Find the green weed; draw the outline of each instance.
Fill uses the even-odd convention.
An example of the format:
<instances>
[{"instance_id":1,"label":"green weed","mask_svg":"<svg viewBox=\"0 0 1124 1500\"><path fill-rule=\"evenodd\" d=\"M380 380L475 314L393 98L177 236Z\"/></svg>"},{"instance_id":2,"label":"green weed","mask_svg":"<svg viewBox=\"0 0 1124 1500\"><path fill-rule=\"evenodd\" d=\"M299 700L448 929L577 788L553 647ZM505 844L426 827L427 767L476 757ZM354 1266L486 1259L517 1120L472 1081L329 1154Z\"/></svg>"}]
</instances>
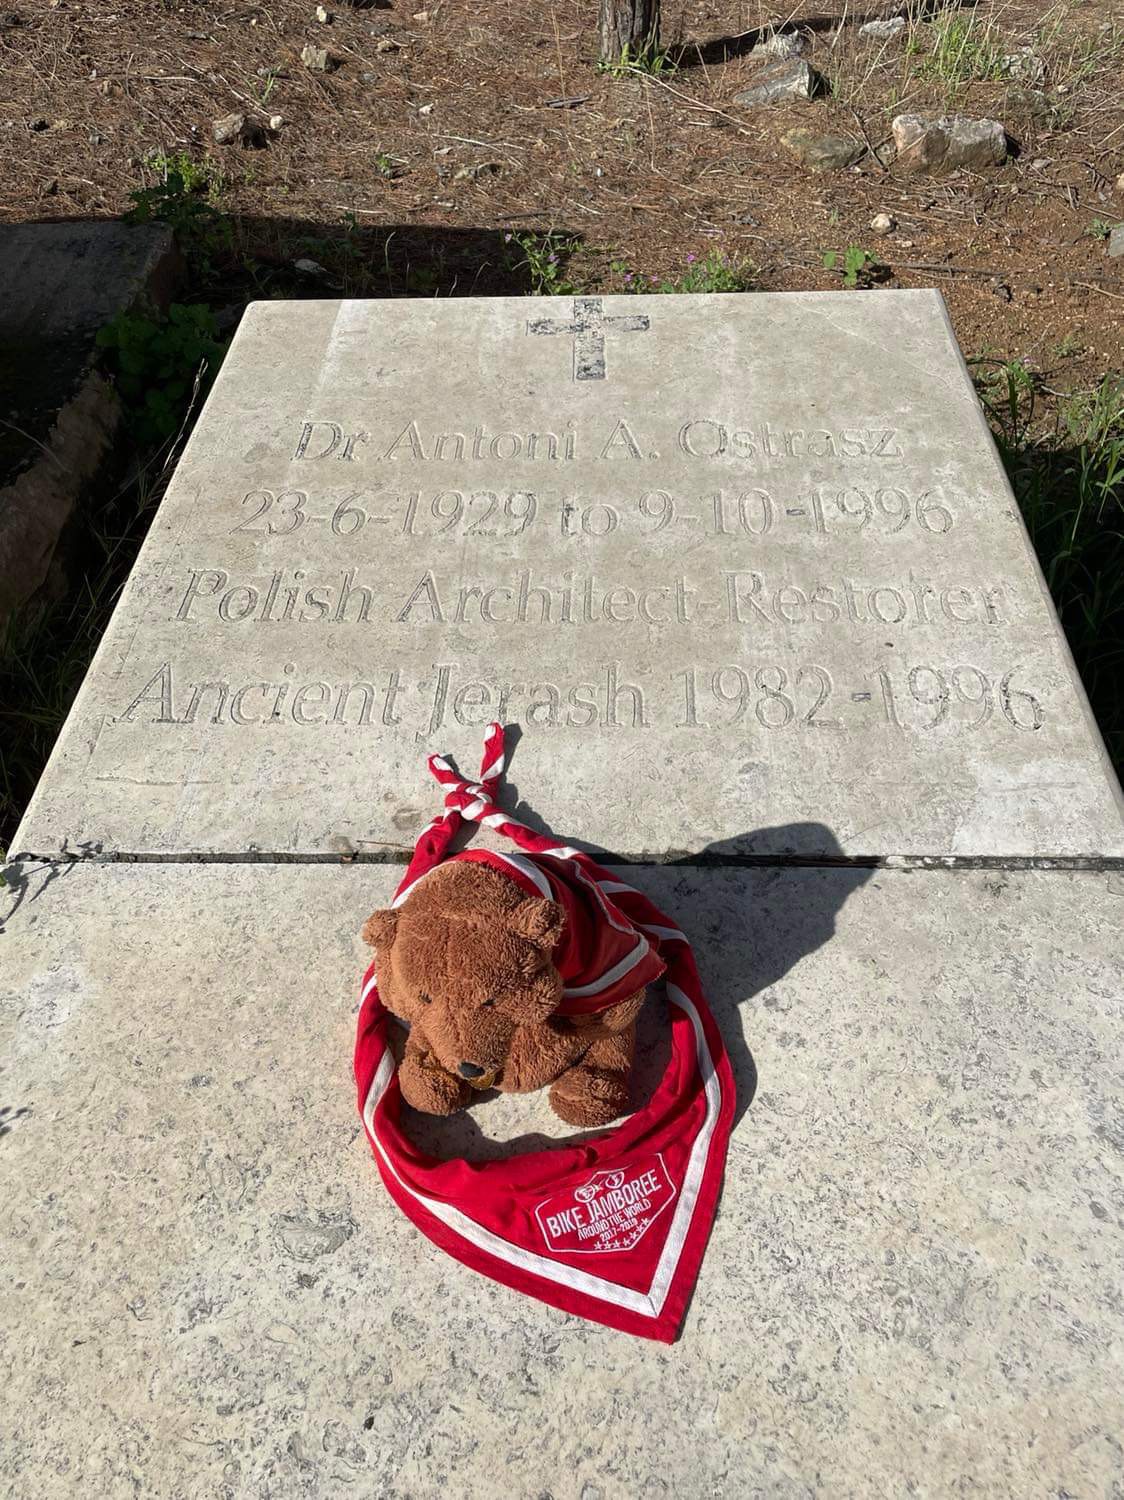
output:
<instances>
[{"instance_id":1,"label":"green weed","mask_svg":"<svg viewBox=\"0 0 1124 1500\"><path fill-rule=\"evenodd\" d=\"M374 168L377 175L388 180L393 180L403 175L404 169L403 164L397 159L380 150L376 155L374 161Z\"/></svg>"},{"instance_id":2,"label":"green weed","mask_svg":"<svg viewBox=\"0 0 1124 1500\"><path fill-rule=\"evenodd\" d=\"M131 223L161 222L168 225L194 274L207 284L214 280L222 262L231 255L234 245L234 232L231 220L216 207L224 184L222 176L209 162L195 163L184 152L172 157L155 155L148 164L160 174L158 182L129 194L134 208L124 217Z\"/></svg>"},{"instance_id":3,"label":"green weed","mask_svg":"<svg viewBox=\"0 0 1124 1500\"><path fill-rule=\"evenodd\" d=\"M714 249L702 258L692 254L688 255L685 269L680 275L667 277L645 276L629 270L626 262L618 260L610 263L610 270L619 280L619 291L637 294L659 294L744 292L754 290L757 284L757 269L752 263L732 258Z\"/></svg>"},{"instance_id":4,"label":"green weed","mask_svg":"<svg viewBox=\"0 0 1124 1500\"><path fill-rule=\"evenodd\" d=\"M934 19L931 28L932 50L916 68L918 76L952 86L973 81L997 80L1003 77L1003 50L991 18L980 19L975 13L950 12Z\"/></svg>"},{"instance_id":5,"label":"green weed","mask_svg":"<svg viewBox=\"0 0 1124 1500\"><path fill-rule=\"evenodd\" d=\"M676 70L676 65L672 59L670 49L662 48L657 43L651 43L646 46L634 49L626 45L618 59L598 62L598 72L617 78L640 74L657 77Z\"/></svg>"},{"instance_id":6,"label":"green weed","mask_svg":"<svg viewBox=\"0 0 1124 1500\"><path fill-rule=\"evenodd\" d=\"M827 270L839 270L845 287L853 288L859 285L867 286L871 285L875 274L881 267L874 253L854 244L849 244L840 256L838 252L830 250L823 252L822 263Z\"/></svg>"},{"instance_id":7,"label":"green weed","mask_svg":"<svg viewBox=\"0 0 1124 1500\"><path fill-rule=\"evenodd\" d=\"M212 312L207 306L172 304L166 317L158 320L142 314L122 313L99 331L96 342L114 376L132 435L144 447L171 439L180 428L194 392L205 395L216 374L226 348L219 339Z\"/></svg>"},{"instance_id":8,"label":"green weed","mask_svg":"<svg viewBox=\"0 0 1124 1500\"><path fill-rule=\"evenodd\" d=\"M504 236L505 244L517 247L523 259L513 261L513 269L525 271L529 279L532 294L538 296L568 296L577 294L580 288L565 275L565 265L579 247L579 241L552 234L537 234L508 231Z\"/></svg>"}]
</instances>

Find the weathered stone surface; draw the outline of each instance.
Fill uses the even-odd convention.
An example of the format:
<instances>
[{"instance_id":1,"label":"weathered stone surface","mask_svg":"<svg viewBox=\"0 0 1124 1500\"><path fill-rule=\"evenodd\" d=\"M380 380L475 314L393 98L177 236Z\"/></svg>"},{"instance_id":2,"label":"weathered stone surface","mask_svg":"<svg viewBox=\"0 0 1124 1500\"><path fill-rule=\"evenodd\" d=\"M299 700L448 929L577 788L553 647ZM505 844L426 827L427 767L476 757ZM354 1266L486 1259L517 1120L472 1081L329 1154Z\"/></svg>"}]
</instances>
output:
<instances>
[{"instance_id":1,"label":"weathered stone surface","mask_svg":"<svg viewBox=\"0 0 1124 1500\"><path fill-rule=\"evenodd\" d=\"M1114 226L1110 232L1107 249L1110 257L1119 257L1124 256L1124 222Z\"/></svg>"},{"instance_id":2,"label":"weathered stone surface","mask_svg":"<svg viewBox=\"0 0 1124 1500\"><path fill-rule=\"evenodd\" d=\"M777 31L754 48L754 55L777 60L785 60L799 56L805 51L806 45L804 36L797 32Z\"/></svg>"},{"instance_id":3,"label":"weathered stone surface","mask_svg":"<svg viewBox=\"0 0 1124 1500\"><path fill-rule=\"evenodd\" d=\"M1001 58L1001 68L1005 76L1032 87L1040 87L1045 80L1046 68L1043 59L1034 52L1033 48L1025 46Z\"/></svg>"},{"instance_id":4,"label":"weathered stone surface","mask_svg":"<svg viewBox=\"0 0 1124 1500\"><path fill-rule=\"evenodd\" d=\"M133 227L112 223L53 223L0 226L0 515L0 625L44 584L61 531L106 457L119 421L119 408L111 384L94 370L96 332L116 315L149 297L158 302L168 300L178 266L170 231L163 225Z\"/></svg>"},{"instance_id":5,"label":"weathered stone surface","mask_svg":"<svg viewBox=\"0 0 1124 1500\"><path fill-rule=\"evenodd\" d=\"M801 127L797 127L786 132L781 139L782 143L790 152L811 169L821 171L844 169L857 159L864 148L847 137L831 134L824 134Z\"/></svg>"},{"instance_id":6,"label":"weathered stone surface","mask_svg":"<svg viewBox=\"0 0 1124 1500\"><path fill-rule=\"evenodd\" d=\"M1003 163L1007 154L1007 137L1002 125L996 120L974 119L960 115L929 118L914 114L902 114L893 119L892 130L898 163L909 170L939 172L965 168L979 171Z\"/></svg>"},{"instance_id":7,"label":"weathered stone surface","mask_svg":"<svg viewBox=\"0 0 1124 1500\"><path fill-rule=\"evenodd\" d=\"M819 78L815 71L806 61L791 57L762 67L755 75L753 84L733 96L733 102L741 106L750 107L796 99L809 99L813 97L819 84Z\"/></svg>"},{"instance_id":8,"label":"weathered stone surface","mask_svg":"<svg viewBox=\"0 0 1124 1500\"><path fill-rule=\"evenodd\" d=\"M235 112L216 119L212 124L212 133L216 144L229 144L234 143L241 139L246 128L246 114Z\"/></svg>"},{"instance_id":9,"label":"weathered stone surface","mask_svg":"<svg viewBox=\"0 0 1124 1500\"><path fill-rule=\"evenodd\" d=\"M859 26L859 37L873 41L888 41L897 38L906 29L906 17L900 15L884 19L874 19Z\"/></svg>"},{"instance_id":10,"label":"weathered stone surface","mask_svg":"<svg viewBox=\"0 0 1124 1500\"><path fill-rule=\"evenodd\" d=\"M359 1125L349 1073L363 916L392 889L393 872L368 867L82 866L33 871L1 944L3 1119L5 1425L0 1488L39 1498L228 1495L254 1500L365 1495L449 1496L510 1495L617 1500L646 1496L1108 1495L1119 1476L1121 1287L1120 875L1048 873L640 869L631 875L695 937L706 984L729 1045L742 1103L717 1222L681 1342L669 1350L568 1318L461 1268L418 1235L385 1195ZM459 1133L472 1155L498 1140L559 1128L543 1102L483 1100Z\"/></svg>"},{"instance_id":11,"label":"weathered stone surface","mask_svg":"<svg viewBox=\"0 0 1124 1500\"><path fill-rule=\"evenodd\" d=\"M307 43L302 49L300 55L302 63L311 71L326 72L334 71L338 64L338 60L325 48L316 47Z\"/></svg>"},{"instance_id":12,"label":"weathered stone surface","mask_svg":"<svg viewBox=\"0 0 1124 1500\"><path fill-rule=\"evenodd\" d=\"M742 852L767 853L760 825L827 824L848 855L1080 856L1124 850L1116 793L1014 502L935 292L257 304L247 314L13 849L48 855L64 846L124 854L403 855L433 811L426 751L450 752L475 773L484 725L495 716L523 727L512 770L519 793L563 833L625 854L662 858L740 839Z\"/></svg>"}]
</instances>

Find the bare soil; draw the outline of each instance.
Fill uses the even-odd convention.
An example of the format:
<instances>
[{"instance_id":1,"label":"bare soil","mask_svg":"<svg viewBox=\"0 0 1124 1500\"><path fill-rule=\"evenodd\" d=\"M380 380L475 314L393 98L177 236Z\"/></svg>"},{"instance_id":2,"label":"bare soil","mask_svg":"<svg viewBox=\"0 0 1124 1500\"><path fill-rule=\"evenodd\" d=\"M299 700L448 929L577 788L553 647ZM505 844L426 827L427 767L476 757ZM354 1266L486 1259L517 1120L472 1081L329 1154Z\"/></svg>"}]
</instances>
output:
<instances>
[{"instance_id":1,"label":"bare soil","mask_svg":"<svg viewBox=\"0 0 1124 1500\"><path fill-rule=\"evenodd\" d=\"M219 201L239 226L239 252L269 271L351 224L362 230L366 274L344 273L346 292L485 292L513 288L514 255L504 232L554 231L578 242L566 273L584 287L625 288L625 274L677 278L693 256L753 262L756 285L772 290L838 287L841 272L823 267L823 252L857 245L877 255L886 285L941 287L966 354L1027 360L1049 387L1078 390L1124 364L1124 261L1107 257L1104 228L1124 217L1124 91L1124 9L1119 0L1081 0L1063 9L1013 0L959 13L1002 51L1032 45L1047 67L1037 100L1018 83L925 77L936 28L912 18L903 36L886 44L862 39L858 27L879 10L852 11L835 0L812 13L692 0L664 11L664 39L678 65L657 76L610 76L596 71L594 1L398 0L391 9L332 3L329 23L318 22L314 0L226 6L165 0L13 0L15 11L0 13L0 219L118 216L154 177L153 156L183 153L220 171ZM1006 124L1016 154L987 176L915 177L875 159L894 114L908 110L991 115ZM818 100L747 111L731 102L763 64L752 48L779 22L803 32L809 58L833 89ZM817 175L795 161L779 138L795 125L847 136L866 152L858 166ZM235 110L264 126L259 147L214 144L212 121ZM306 45L328 48L336 67L313 72L300 59ZM869 224L884 211L896 228L879 238Z\"/></svg>"}]
</instances>

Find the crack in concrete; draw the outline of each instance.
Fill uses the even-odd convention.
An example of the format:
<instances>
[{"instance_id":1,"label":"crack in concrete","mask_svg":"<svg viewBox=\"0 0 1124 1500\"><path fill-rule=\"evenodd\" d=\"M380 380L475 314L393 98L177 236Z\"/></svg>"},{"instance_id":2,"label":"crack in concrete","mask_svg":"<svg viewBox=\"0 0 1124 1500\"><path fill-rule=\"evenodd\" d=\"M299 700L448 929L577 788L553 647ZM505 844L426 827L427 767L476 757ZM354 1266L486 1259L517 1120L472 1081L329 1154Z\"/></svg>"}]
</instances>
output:
<instances>
[{"instance_id":1,"label":"crack in concrete","mask_svg":"<svg viewBox=\"0 0 1124 1500\"><path fill-rule=\"evenodd\" d=\"M693 854L689 852L619 854L589 849L590 856L602 865L724 869L759 868L830 869L865 868L901 871L1012 870L1110 872L1124 870L1124 855L981 855L925 854L837 855L768 853L737 855ZM9 868L17 869L24 864L64 869L79 864L113 865L120 864L172 865L185 864L245 865L252 864L297 865L406 865L412 856L412 849L340 853L251 850L160 852L95 850L47 855L28 850L9 854Z\"/></svg>"}]
</instances>

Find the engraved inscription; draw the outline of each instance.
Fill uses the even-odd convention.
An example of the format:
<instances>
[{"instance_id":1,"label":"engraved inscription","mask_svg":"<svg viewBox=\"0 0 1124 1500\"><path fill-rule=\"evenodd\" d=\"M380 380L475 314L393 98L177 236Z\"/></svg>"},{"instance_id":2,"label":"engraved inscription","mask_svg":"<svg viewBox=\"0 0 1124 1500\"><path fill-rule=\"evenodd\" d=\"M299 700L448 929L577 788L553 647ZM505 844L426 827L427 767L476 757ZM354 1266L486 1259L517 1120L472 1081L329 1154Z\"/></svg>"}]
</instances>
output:
<instances>
[{"instance_id":1,"label":"engraved inscription","mask_svg":"<svg viewBox=\"0 0 1124 1500\"><path fill-rule=\"evenodd\" d=\"M972 664L847 667L847 682L821 664L775 655L710 667L692 666L674 673L630 671L616 659L591 668L582 680L518 679L488 674L470 675L453 663L435 663L426 677L414 680L398 667L361 681L297 680L295 664L285 663L280 679L186 681L168 660L149 673L117 716L119 722L173 725L231 725L261 729L283 723L306 727L405 727L424 740L450 725L479 726L494 720L516 719L531 727L646 731L652 728L733 732L741 739L791 732L869 729L922 737L939 732L957 735L995 724L1000 732L1037 733L1048 720L1040 693L1025 685L1017 667L991 674Z\"/></svg>"},{"instance_id":2,"label":"engraved inscription","mask_svg":"<svg viewBox=\"0 0 1124 1500\"><path fill-rule=\"evenodd\" d=\"M482 421L445 431L429 430L421 419L410 417L386 424L377 435L366 429L347 431L341 423L318 417L303 421L298 430L292 458L304 462L324 461L418 463L547 461L566 465L583 453L599 460L651 461L673 448L681 458L737 464L773 465L793 460L902 460L908 452L898 428L863 424L828 428L783 426L766 419L745 426L712 414L661 422L618 415L581 432L573 419L547 430L492 430ZM647 318L602 318L602 334L595 334L591 317L585 330L547 318L528 323L529 333L571 333L575 339L575 365L589 372L576 379L604 379L604 331L643 331ZM602 374L593 373L600 358Z\"/></svg>"},{"instance_id":3,"label":"engraved inscription","mask_svg":"<svg viewBox=\"0 0 1124 1500\"><path fill-rule=\"evenodd\" d=\"M872 582L847 577L825 578L799 585L771 572L723 569L693 582L679 573L639 588L572 570L550 580L529 567L517 569L501 581L453 582L429 568L397 581L362 580L358 567L318 579L301 569L274 571L265 578L240 579L223 569L190 569L177 593L176 622L207 621L267 624L365 623L564 626L616 625L673 626L701 625L799 627L813 629L842 622L875 629L890 625L992 627L1006 622L1003 588L940 587L918 575Z\"/></svg>"},{"instance_id":4,"label":"engraved inscription","mask_svg":"<svg viewBox=\"0 0 1124 1500\"><path fill-rule=\"evenodd\" d=\"M939 488L920 492L894 487L819 488L805 493L786 493L771 489L718 490L683 501L664 488L653 488L623 499L591 501L578 494L559 496L540 491L458 488L404 493L351 490L338 496L299 489L277 492L265 489L247 492L239 503L240 516L229 532L274 537L292 536L307 525L325 526L332 535L349 538L370 525L391 527L402 536L435 536L455 530L466 536L516 537L537 523L553 525L563 537L599 539L614 534L655 534L671 528L699 532L708 539L756 539L776 533L793 537L858 533L878 541L905 533L905 542L944 536L956 525L956 514Z\"/></svg>"},{"instance_id":5,"label":"engraved inscription","mask_svg":"<svg viewBox=\"0 0 1124 1500\"><path fill-rule=\"evenodd\" d=\"M497 718L560 731L720 735L741 745L863 733L933 742L966 734L1035 733L1049 721L1043 694L1002 656L972 657L985 635L991 647L1015 616L1004 587L964 562L969 497L949 463L931 465L923 480L900 464L909 446L899 429L873 423L802 428L752 415L667 417L609 409L579 425L562 419L537 429L456 420L439 432L408 413L362 428L315 414L301 424L291 457L304 463L348 462L353 483L332 485L330 466L299 487L258 488L231 497L224 526L244 565L187 567L169 574L171 625L231 639L274 625L287 655L322 629L333 659L347 660L355 626L380 665L369 674L286 664L240 679L237 667L199 681L172 659L131 672L117 722L269 733L277 724L338 733L395 730L428 742L453 725L477 728ZM576 298L571 319L532 319L527 333L572 338L575 380L605 379L607 338L649 329L646 316L607 317L598 298ZM563 631L581 631L581 648L520 675L502 669L506 643L552 647ZM524 464L576 464L586 465L573 482L558 466L528 474ZM482 462L494 465L483 488L469 477ZM958 641L944 658L932 634ZM612 487L592 477L616 464Z\"/></svg>"},{"instance_id":6,"label":"engraved inscription","mask_svg":"<svg viewBox=\"0 0 1124 1500\"><path fill-rule=\"evenodd\" d=\"M647 316L635 314L614 316L604 314L602 299L595 297L575 297L573 301L573 317L568 323L548 318L527 321L527 333L534 335L571 335L573 339L573 377L575 381L601 380L606 378L605 333L644 332L650 330L650 321Z\"/></svg>"}]
</instances>

